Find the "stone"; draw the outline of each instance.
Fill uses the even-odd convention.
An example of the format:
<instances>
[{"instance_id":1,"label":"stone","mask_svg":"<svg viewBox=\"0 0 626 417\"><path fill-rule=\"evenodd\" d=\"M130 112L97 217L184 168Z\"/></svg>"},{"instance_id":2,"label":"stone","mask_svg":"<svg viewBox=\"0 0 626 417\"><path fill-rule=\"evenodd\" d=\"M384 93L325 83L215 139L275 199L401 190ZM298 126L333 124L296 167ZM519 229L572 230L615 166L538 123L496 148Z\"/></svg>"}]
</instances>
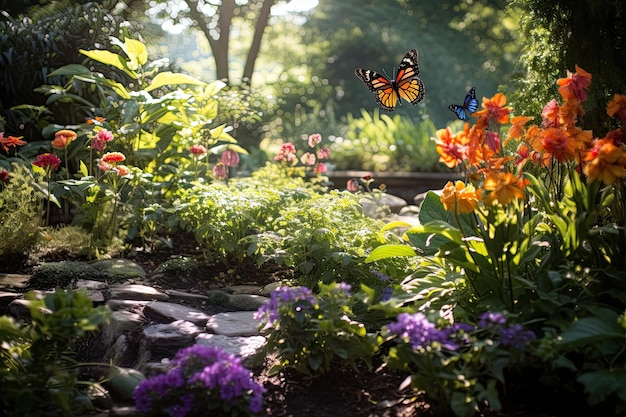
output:
<instances>
[{"instance_id":1,"label":"stone","mask_svg":"<svg viewBox=\"0 0 626 417\"><path fill-rule=\"evenodd\" d=\"M138 311L138 312L142 311L146 304L147 304L151 301L139 300L113 299L110 299L106 304L112 311L121 310Z\"/></svg>"},{"instance_id":2,"label":"stone","mask_svg":"<svg viewBox=\"0 0 626 417\"><path fill-rule=\"evenodd\" d=\"M145 278L146 274L142 267L130 260L121 258L114 259L110 259L94 262L93 267L101 271L106 272L112 277L116 279L122 279Z\"/></svg>"},{"instance_id":3,"label":"stone","mask_svg":"<svg viewBox=\"0 0 626 417\"><path fill-rule=\"evenodd\" d=\"M262 294L263 288L259 286L253 285L235 285L231 286L223 287L223 291L227 292L231 294L255 294L259 295Z\"/></svg>"},{"instance_id":4,"label":"stone","mask_svg":"<svg viewBox=\"0 0 626 417\"><path fill-rule=\"evenodd\" d=\"M381 216L378 214L379 208L387 207L391 213L398 213L401 209L407 205L407 202L401 198L384 192L379 198L374 198L370 196L366 196L361 199L360 203L363 208L364 213L368 216L374 218L378 218Z\"/></svg>"},{"instance_id":5,"label":"stone","mask_svg":"<svg viewBox=\"0 0 626 417\"><path fill-rule=\"evenodd\" d=\"M175 321L188 321L199 326L204 326L211 316L203 311L190 307L178 304L156 301L147 304L144 308L143 313L145 317L160 323L169 323Z\"/></svg>"},{"instance_id":6,"label":"stone","mask_svg":"<svg viewBox=\"0 0 626 417\"><path fill-rule=\"evenodd\" d=\"M99 281L93 280L82 279L78 279L75 284L77 290L84 289L88 291L95 291L108 290L109 286L107 283Z\"/></svg>"},{"instance_id":7,"label":"stone","mask_svg":"<svg viewBox=\"0 0 626 417\"><path fill-rule=\"evenodd\" d=\"M0 288L7 289L13 288L18 289L23 289L27 287L30 277L29 275L17 274L0 273Z\"/></svg>"},{"instance_id":8,"label":"stone","mask_svg":"<svg viewBox=\"0 0 626 417\"><path fill-rule=\"evenodd\" d=\"M201 294L190 293L176 290L166 290L165 293L169 296L171 301L183 301L200 302L205 301L203 302L208 302L209 298L208 296Z\"/></svg>"},{"instance_id":9,"label":"stone","mask_svg":"<svg viewBox=\"0 0 626 417\"><path fill-rule=\"evenodd\" d=\"M123 334L118 336L114 343L108 348L105 358L111 360L111 362L119 366L134 366L137 361L137 353L130 348L128 337Z\"/></svg>"},{"instance_id":10,"label":"stone","mask_svg":"<svg viewBox=\"0 0 626 417\"><path fill-rule=\"evenodd\" d=\"M170 298L168 295L148 286L136 284L132 284L128 285L116 285L111 288L111 292L110 299L127 299L147 301L151 301L155 300L162 301L166 301Z\"/></svg>"},{"instance_id":11,"label":"stone","mask_svg":"<svg viewBox=\"0 0 626 417\"><path fill-rule=\"evenodd\" d=\"M142 336L143 334L142 348L150 352L152 358L171 358L182 348L190 346L194 344L196 336L202 333L203 329L190 322L182 321L176 321L171 323L150 325L143 329Z\"/></svg>"},{"instance_id":12,"label":"stone","mask_svg":"<svg viewBox=\"0 0 626 417\"><path fill-rule=\"evenodd\" d=\"M125 310L112 311L109 321L102 326L102 338L105 345L109 345L121 335L126 333L135 331L145 325L146 321L141 314L135 313Z\"/></svg>"},{"instance_id":13,"label":"stone","mask_svg":"<svg viewBox=\"0 0 626 417\"><path fill-rule=\"evenodd\" d=\"M256 311L263 305L269 301L269 298L264 296L252 294L234 294L229 296L229 304L238 310L243 311Z\"/></svg>"},{"instance_id":14,"label":"stone","mask_svg":"<svg viewBox=\"0 0 626 417\"><path fill-rule=\"evenodd\" d=\"M5 291L0 291L0 314L5 314L7 311L9 304L15 300L20 298L21 294L13 292Z\"/></svg>"},{"instance_id":15,"label":"stone","mask_svg":"<svg viewBox=\"0 0 626 417\"><path fill-rule=\"evenodd\" d=\"M240 356L243 360L252 357L266 342L266 339L262 336L236 337L214 334L201 333L196 338L196 344L219 347L225 352Z\"/></svg>"},{"instance_id":16,"label":"stone","mask_svg":"<svg viewBox=\"0 0 626 417\"><path fill-rule=\"evenodd\" d=\"M259 335L259 331L258 329L260 322L256 319L254 317L255 312L249 311L239 311L235 312L231 312L221 313L211 316L206 325L207 332L227 336L252 336Z\"/></svg>"},{"instance_id":17,"label":"stone","mask_svg":"<svg viewBox=\"0 0 626 417\"><path fill-rule=\"evenodd\" d=\"M8 314L17 320L29 321L31 316L29 307L30 301L23 299L16 299L9 304L7 308ZM41 308L41 311L45 313L52 313L49 309L45 308Z\"/></svg>"}]
</instances>

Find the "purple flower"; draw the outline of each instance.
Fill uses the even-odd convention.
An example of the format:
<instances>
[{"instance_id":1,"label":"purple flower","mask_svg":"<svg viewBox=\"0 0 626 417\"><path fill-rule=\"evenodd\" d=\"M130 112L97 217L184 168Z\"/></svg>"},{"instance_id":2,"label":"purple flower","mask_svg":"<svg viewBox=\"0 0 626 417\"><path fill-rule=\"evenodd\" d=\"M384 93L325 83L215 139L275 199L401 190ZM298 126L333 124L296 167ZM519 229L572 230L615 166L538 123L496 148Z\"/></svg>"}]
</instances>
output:
<instances>
[{"instance_id":1,"label":"purple flower","mask_svg":"<svg viewBox=\"0 0 626 417\"><path fill-rule=\"evenodd\" d=\"M382 289L381 294L381 302L385 302L390 300L392 298L393 292L393 288L391 287L386 287Z\"/></svg>"},{"instance_id":2,"label":"purple flower","mask_svg":"<svg viewBox=\"0 0 626 417\"><path fill-rule=\"evenodd\" d=\"M434 324L429 321L424 314L420 313L411 314L404 313L399 314L395 323L388 324L387 328L390 334L394 334L404 339L408 339L411 346L415 350L423 349L431 345L432 343L441 341L442 333L436 328Z\"/></svg>"},{"instance_id":3,"label":"purple flower","mask_svg":"<svg viewBox=\"0 0 626 417\"><path fill-rule=\"evenodd\" d=\"M497 328L506 324L506 318L502 312L484 312L479 318L478 326L491 329Z\"/></svg>"},{"instance_id":4,"label":"purple flower","mask_svg":"<svg viewBox=\"0 0 626 417\"><path fill-rule=\"evenodd\" d=\"M499 334L500 332L501 341L504 346L511 346L515 348L521 348L532 340L536 339L536 335L532 331L523 329L523 326L519 324L515 324L507 328L500 329Z\"/></svg>"},{"instance_id":5,"label":"purple flower","mask_svg":"<svg viewBox=\"0 0 626 417\"><path fill-rule=\"evenodd\" d=\"M390 277L384 274L379 271L375 270L371 270L370 272L374 275L378 277L381 281L385 282L389 282L390 281Z\"/></svg>"},{"instance_id":6,"label":"purple flower","mask_svg":"<svg viewBox=\"0 0 626 417\"><path fill-rule=\"evenodd\" d=\"M344 282L341 282L337 284L337 289L344 293L347 297L351 296L351 285Z\"/></svg>"},{"instance_id":7,"label":"purple flower","mask_svg":"<svg viewBox=\"0 0 626 417\"><path fill-rule=\"evenodd\" d=\"M266 318L270 328L272 323L280 319L279 310L281 306L298 301L303 301L312 305L315 304L315 300L310 289L302 286L298 287L281 286L271 293L269 301L258 309L254 316L256 320Z\"/></svg>"}]
</instances>

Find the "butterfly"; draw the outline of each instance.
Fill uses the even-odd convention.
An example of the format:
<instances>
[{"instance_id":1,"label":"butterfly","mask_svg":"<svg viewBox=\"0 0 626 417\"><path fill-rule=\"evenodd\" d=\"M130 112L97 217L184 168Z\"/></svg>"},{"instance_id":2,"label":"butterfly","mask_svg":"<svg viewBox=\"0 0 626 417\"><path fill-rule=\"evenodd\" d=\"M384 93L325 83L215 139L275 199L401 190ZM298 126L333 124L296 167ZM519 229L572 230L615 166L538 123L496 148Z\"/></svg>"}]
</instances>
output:
<instances>
[{"instance_id":1,"label":"butterfly","mask_svg":"<svg viewBox=\"0 0 626 417\"><path fill-rule=\"evenodd\" d=\"M451 104L448 108L455 113L458 118L463 121L468 120L469 115L477 111L479 103L476 97L475 93L475 89L476 88L472 87L467 94L464 100L463 105Z\"/></svg>"},{"instance_id":2,"label":"butterfly","mask_svg":"<svg viewBox=\"0 0 626 417\"><path fill-rule=\"evenodd\" d=\"M416 76L419 74L418 59L418 53L415 49L411 49L403 58L399 66L394 80L390 80L375 71L367 69L361 68L355 70L356 76L360 78L375 95L376 101L379 107L384 111L393 112L397 104L401 102L400 97L414 105L423 100L425 93L423 82Z\"/></svg>"}]
</instances>

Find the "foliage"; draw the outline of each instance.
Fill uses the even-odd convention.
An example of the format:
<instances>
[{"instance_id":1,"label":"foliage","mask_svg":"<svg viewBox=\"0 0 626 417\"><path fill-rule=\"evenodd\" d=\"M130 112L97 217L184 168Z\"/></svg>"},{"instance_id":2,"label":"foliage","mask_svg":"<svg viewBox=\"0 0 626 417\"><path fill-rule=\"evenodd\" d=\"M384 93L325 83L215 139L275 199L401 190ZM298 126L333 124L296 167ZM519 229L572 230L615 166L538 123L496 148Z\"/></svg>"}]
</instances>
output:
<instances>
[{"instance_id":1,"label":"foliage","mask_svg":"<svg viewBox=\"0 0 626 417\"><path fill-rule=\"evenodd\" d=\"M47 294L43 300L36 299L34 293L27 294L32 323L28 324L16 323L11 317L0 316L0 404L0 416L65 416L80 415L85 412L85 396L77 389L81 381L77 380L78 364L72 359L71 348L84 336L97 330L99 326L108 316L108 311L103 307L93 308L91 301L84 292L66 292L58 289L53 293Z\"/></svg>"},{"instance_id":2,"label":"foliage","mask_svg":"<svg viewBox=\"0 0 626 417\"><path fill-rule=\"evenodd\" d=\"M414 293L404 295L397 301L410 300L425 309L433 306L426 294L437 294L434 305L443 307L444 300L459 302L458 308L448 311L457 319L474 320L485 311L508 311L543 336L540 349L531 352L538 364L544 362L549 373L556 370L567 373L564 379L574 377L584 387L589 405L595 405L614 396L617 405L623 399L623 385L616 376L609 388L599 382L603 375L626 360L617 340L625 334L617 319L623 312L624 287L622 283L626 243L624 185L626 158L623 127L612 130L604 137L593 139L593 133L577 127L592 75L577 66L575 72L558 81L563 103L551 100L542 111L542 125L525 126L532 118L517 116L509 120L511 108L505 107L506 99L501 93L483 102L484 109L474 114L478 119L472 127L467 123L462 131L453 135L449 128L438 131L436 141L441 160L449 166L463 165L469 182L448 183L439 195L430 192L419 211L420 224L406 231L404 236L409 245L401 250L397 245L377 247L369 256L370 261L398 255L426 256L431 266L430 272L403 284ZM607 106L607 114L623 124L626 119L626 96L616 95ZM506 147L515 139L520 145ZM513 150L515 156L509 156L506 149ZM405 226L399 222L386 227Z\"/></svg>"},{"instance_id":3,"label":"foliage","mask_svg":"<svg viewBox=\"0 0 626 417\"><path fill-rule=\"evenodd\" d=\"M43 263L35 268L32 275L29 280L29 287L35 289L48 290L57 287L68 288L70 285L75 284L78 279L94 280L103 282L107 280L108 274L90 266L84 262L62 262L49 262Z\"/></svg>"},{"instance_id":4,"label":"foliage","mask_svg":"<svg viewBox=\"0 0 626 417\"><path fill-rule=\"evenodd\" d=\"M41 250L56 254L63 254L67 258L89 259L92 253L91 248L91 233L85 229L75 226L68 225L48 228L44 233L45 237L45 241L39 245Z\"/></svg>"},{"instance_id":5,"label":"foliage","mask_svg":"<svg viewBox=\"0 0 626 417\"><path fill-rule=\"evenodd\" d=\"M522 35L520 44L524 46L514 81L509 87L508 94L518 110L526 115L538 117L541 111L541 103L547 102L555 93L555 88L545 83L545 79L553 79L566 70L577 65L598 76L591 87L587 115L580 120L583 128L592 130L601 136L614 126L607 122L603 109L606 98L616 93L626 91L626 83L623 76L623 69L626 65L626 59L620 43L615 41L625 36L623 21L626 11L624 3L616 0L604 0L591 2L584 0L568 0L558 1L548 4L540 0L516 0L511 4L523 10L520 23ZM601 31L588 32L587 27L602 27Z\"/></svg>"},{"instance_id":6,"label":"foliage","mask_svg":"<svg viewBox=\"0 0 626 417\"><path fill-rule=\"evenodd\" d=\"M434 144L430 139L434 134L436 130L431 120L426 119L416 122L400 115L389 116L385 114L381 115L377 109L371 115L362 109L360 118L355 118L350 115L347 116L345 127L341 128L339 137L332 138L332 144L330 148L333 153L333 163L337 169L345 169L385 172L446 171L446 167L437 161L437 155Z\"/></svg>"},{"instance_id":7,"label":"foliage","mask_svg":"<svg viewBox=\"0 0 626 417\"><path fill-rule=\"evenodd\" d=\"M166 373L151 377L141 382L134 392L135 405L139 411L150 416L200 416L209 413L224 416L253 416L260 412L262 405L262 396L265 389L251 378L251 373L241 363L241 358L223 351L219 347L197 345L180 350L172 360L170 369Z\"/></svg>"},{"instance_id":8,"label":"foliage","mask_svg":"<svg viewBox=\"0 0 626 417\"><path fill-rule=\"evenodd\" d=\"M266 335L267 342L258 355L262 358L268 353L276 352L278 356L277 360L270 370L271 375L286 367L307 375L320 375L329 371L332 367L348 365L358 371L357 364L363 362L371 368L371 360L376 351L376 346L373 336L368 334L363 323L356 320L353 310L355 299L351 297L351 286L344 283L334 283L327 284L319 283L319 292L314 295L308 287L280 287L272 292L270 300L258 310L256 317L261 320L262 334Z\"/></svg>"},{"instance_id":9,"label":"foliage","mask_svg":"<svg viewBox=\"0 0 626 417\"><path fill-rule=\"evenodd\" d=\"M0 224L0 256L7 260L16 258L25 260L25 254L34 247L39 237L39 227L41 223L41 208L40 197L33 186L34 178L27 168L14 162L11 172L0 170L6 173L6 183L0 179L0 216L2 220Z\"/></svg>"},{"instance_id":10,"label":"foliage","mask_svg":"<svg viewBox=\"0 0 626 417\"><path fill-rule=\"evenodd\" d=\"M154 273L162 273L171 276L189 278L197 272L200 266L198 260L188 257L181 256L177 257L171 258L162 263L155 269Z\"/></svg>"}]
</instances>

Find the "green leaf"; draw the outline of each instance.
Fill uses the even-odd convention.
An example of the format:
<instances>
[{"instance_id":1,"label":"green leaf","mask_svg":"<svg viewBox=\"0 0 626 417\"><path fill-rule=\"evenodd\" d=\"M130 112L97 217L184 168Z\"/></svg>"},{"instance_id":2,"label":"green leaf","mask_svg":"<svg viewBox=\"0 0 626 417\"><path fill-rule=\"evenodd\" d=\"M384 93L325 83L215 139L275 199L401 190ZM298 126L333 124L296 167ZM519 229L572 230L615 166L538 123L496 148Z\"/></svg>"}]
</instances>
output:
<instances>
[{"instance_id":1,"label":"green leaf","mask_svg":"<svg viewBox=\"0 0 626 417\"><path fill-rule=\"evenodd\" d=\"M164 86L184 84L189 85L204 85L205 83L195 78L185 74L177 73L173 73L169 71L165 71L167 72L162 72L156 75L150 85L144 90L151 91Z\"/></svg>"},{"instance_id":2,"label":"green leaf","mask_svg":"<svg viewBox=\"0 0 626 417\"><path fill-rule=\"evenodd\" d=\"M383 245L375 248L366 259L365 262L371 262L379 260L393 257L404 256L417 256L417 254L413 248L407 245L397 244L391 244L387 245Z\"/></svg>"},{"instance_id":3,"label":"green leaf","mask_svg":"<svg viewBox=\"0 0 626 417\"><path fill-rule=\"evenodd\" d=\"M125 47L124 50L128 56L131 61L136 62L139 66L143 65L147 62L148 58L148 54L146 46L141 42L137 40L130 38L126 38L124 42ZM133 68L135 70L139 68Z\"/></svg>"},{"instance_id":4,"label":"green leaf","mask_svg":"<svg viewBox=\"0 0 626 417\"><path fill-rule=\"evenodd\" d=\"M137 73L128 69L126 60L121 56L115 53L105 50L89 50L89 51L80 49L79 52L85 55L91 59L105 64L110 65L123 71L127 74L134 79L138 79Z\"/></svg>"},{"instance_id":5,"label":"green leaf","mask_svg":"<svg viewBox=\"0 0 626 417\"><path fill-rule=\"evenodd\" d=\"M596 342L605 342L609 339L624 340L624 332L617 322L618 316L619 315L615 314L614 320L607 320L606 318L592 317L583 318L576 321L562 334L562 338L559 344L570 345L583 345L592 344Z\"/></svg>"},{"instance_id":6,"label":"green leaf","mask_svg":"<svg viewBox=\"0 0 626 417\"><path fill-rule=\"evenodd\" d=\"M78 64L70 64L61 67L53 71L47 76L51 77L58 76L65 76L86 75L90 75L91 71L86 67L82 65Z\"/></svg>"}]
</instances>

